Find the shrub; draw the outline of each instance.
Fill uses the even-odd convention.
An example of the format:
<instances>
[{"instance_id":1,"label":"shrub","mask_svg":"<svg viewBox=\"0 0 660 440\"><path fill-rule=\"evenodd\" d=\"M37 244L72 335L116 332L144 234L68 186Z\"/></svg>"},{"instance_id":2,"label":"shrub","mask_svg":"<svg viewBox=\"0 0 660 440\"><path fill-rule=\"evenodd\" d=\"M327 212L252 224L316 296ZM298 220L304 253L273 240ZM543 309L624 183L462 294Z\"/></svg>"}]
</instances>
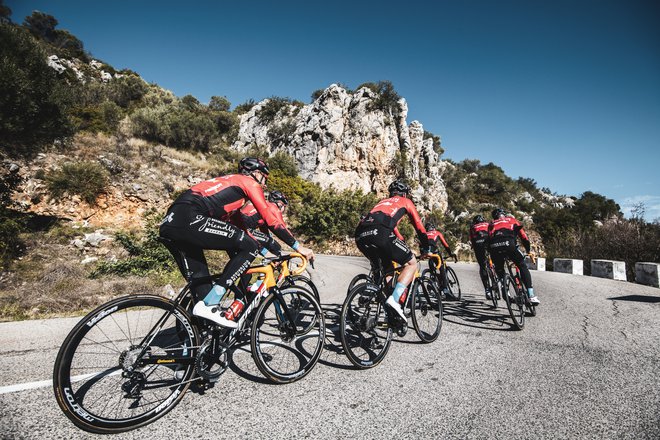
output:
<instances>
[{"instance_id":1,"label":"shrub","mask_svg":"<svg viewBox=\"0 0 660 440\"><path fill-rule=\"evenodd\" d=\"M160 214L154 210L145 214L146 225L144 230L139 233L118 232L115 236L116 240L129 254L128 258L114 262L103 262L98 265L92 274L93 278L105 275L118 275L122 276L133 275L145 275L151 273L157 273L170 272L176 269L176 263L169 251L157 240L159 234Z\"/></svg>"},{"instance_id":2,"label":"shrub","mask_svg":"<svg viewBox=\"0 0 660 440\"><path fill-rule=\"evenodd\" d=\"M144 97L149 90L149 86L139 76L127 75L116 79L114 79L106 85L108 98L122 108L128 108L132 103L136 103Z\"/></svg>"},{"instance_id":3,"label":"shrub","mask_svg":"<svg viewBox=\"0 0 660 440\"><path fill-rule=\"evenodd\" d=\"M252 99L248 99L246 102L235 107L234 112L235 114L240 115L249 112L256 104L256 102Z\"/></svg>"},{"instance_id":4,"label":"shrub","mask_svg":"<svg viewBox=\"0 0 660 440\"><path fill-rule=\"evenodd\" d=\"M94 204L98 195L104 192L107 184L107 174L104 168L99 164L92 162L80 162L78 163L66 163L59 169L46 176L46 184L49 191L52 196L57 199L62 198L66 193L70 196L75 195L79 195L81 199L90 204Z\"/></svg>"},{"instance_id":5,"label":"shrub","mask_svg":"<svg viewBox=\"0 0 660 440\"><path fill-rule=\"evenodd\" d=\"M231 106L230 101L226 97L212 96L208 106L210 110L222 112L228 112Z\"/></svg>"},{"instance_id":6,"label":"shrub","mask_svg":"<svg viewBox=\"0 0 660 440\"><path fill-rule=\"evenodd\" d=\"M257 111L256 115L259 121L263 125L267 125L273 122L276 116L283 110L285 110L282 114L288 115L289 111L288 110L289 106L293 104L291 98L285 98L273 96L269 98L267 102Z\"/></svg>"},{"instance_id":7,"label":"shrub","mask_svg":"<svg viewBox=\"0 0 660 440\"><path fill-rule=\"evenodd\" d=\"M441 146L441 142L440 137L430 132L425 130L423 135L423 139L432 139L433 143L433 148L436 153L440 156L444 153L444 149Z\"/></svg>"},{"instance_id":8,"label":"shrub","mask_svg":"<svg viewBox=\"0 0 660 440\"><path fill-rule=\"evenodd\" d=\"M297 166L294 158L285 153L281 151L279 151L272 156L268 158L267 163L272 171L278 170L283 176L294 177L298 176Z\"/></svg>"},{"instance_id":9,"label":"shrub","mask_svg":"<svg viewBox=\"0 0 660 440\"><path fill-rule=\"evenodd\" d=\"M55 140L71 135L73 131L66 115L66 110L70 96L76 93L75 85L68 86L69 90L57 79L57 73L46 64L47 55L27 31L11 24L0 24L0 100L0 150L12 156L30 156L38 153L41 149Z\"/></svg>"},{"instance_id":10,"label":"shrub","mask_svg":"<svg viewBox=\"0 0 660 440\"><path fill-rule=\"evenodd\" d=\"M283 145L290 144L293 139L295 131L297 127L295 121L288 119L279 124L275 124L269 128L267 133L270 139L273 146L276 147Z\"/></svg>"}]
</instances>

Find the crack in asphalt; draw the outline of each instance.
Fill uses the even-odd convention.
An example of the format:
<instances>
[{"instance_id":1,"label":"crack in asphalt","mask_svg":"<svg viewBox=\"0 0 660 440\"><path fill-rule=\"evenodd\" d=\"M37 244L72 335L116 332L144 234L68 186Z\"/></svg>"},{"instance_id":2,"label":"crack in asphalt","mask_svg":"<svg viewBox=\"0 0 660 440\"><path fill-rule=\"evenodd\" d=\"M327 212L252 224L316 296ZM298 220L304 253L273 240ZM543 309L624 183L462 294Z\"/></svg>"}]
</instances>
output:
<instances>
[{"instance_id":1,"label":"crack in asphalt","mask_svg":"<svg viewBox=\"0 0 660 440\"><path fill-rule=\"evenodd\" d=\"M613 317L618 317L620 313L620 311L617 304L616 300L612 300L612 307L614 312Z\"/></svg>"}]
</instances>

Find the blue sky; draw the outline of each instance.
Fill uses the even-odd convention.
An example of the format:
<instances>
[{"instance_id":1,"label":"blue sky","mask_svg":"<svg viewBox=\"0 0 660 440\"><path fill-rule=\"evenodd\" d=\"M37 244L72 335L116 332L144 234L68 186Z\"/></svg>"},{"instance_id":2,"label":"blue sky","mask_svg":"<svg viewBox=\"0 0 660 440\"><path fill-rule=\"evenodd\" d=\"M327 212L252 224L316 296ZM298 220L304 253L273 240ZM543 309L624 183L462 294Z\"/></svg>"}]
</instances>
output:
<instances>
[{"instance_id":1,"label":"blue sky","mask_svg":"<svg viewBox=\"0 0 660 440\"><path fill-rule=\"evenodd\" d=\"M458 161L471 157L498 164L512 177L532 177L542 186L562 194L578 195L590 189L616 200L626 212L631 203L645 202L649 221L660 216L660 2L643 0L533 0L343 1L200 1L190 2L113 0L109 2L4 0L13 11L13 21L20 22L35 9L57 17L60 29L71 30L94 56L119 68L129 68L180 96L190 93L205 103L213 95L226 96L235 106L251 98L258 100L275 95L309 102L312 91L339 82L353 88L366 81L390 80L409 105L408 121L419 120L427 130L440 136L448 158Z\"/></svg>"}]
</instances>

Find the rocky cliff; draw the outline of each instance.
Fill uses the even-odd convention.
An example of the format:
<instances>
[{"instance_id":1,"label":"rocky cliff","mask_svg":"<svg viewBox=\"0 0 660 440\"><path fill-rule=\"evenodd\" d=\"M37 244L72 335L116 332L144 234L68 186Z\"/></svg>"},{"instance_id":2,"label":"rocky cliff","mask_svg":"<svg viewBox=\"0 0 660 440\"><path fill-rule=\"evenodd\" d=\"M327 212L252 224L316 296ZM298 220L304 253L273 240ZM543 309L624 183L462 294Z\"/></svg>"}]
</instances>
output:
<instances>
[{"instance_id":1,"label":"rocky cliff","mask_svg":"<svg viewBox=\"0 0 660 440\"><path fill-rule=\"evenodd\" d=\"M422 209L444 211L447 207L447 193L440 175L445 165L434 150L432 139L424 139L423 125L416 120L407 125L407 105L404 99L399 100L394 111L377 109L372 105L378 94L365 86L352 93L333 83L312 103L301 107L290 104L284 105L273 118L262 118L262 113L270 100L261 101L241 117L238 139L232 146L243 153L252 147L265 147L270 154L282 151L295 158L301 176L318 183L324 188L332 186L338 189L360 189L365 192L374 192L384 195L390 182L403 174L412 184L413 189Z\"/></svg>"}]
</instances>

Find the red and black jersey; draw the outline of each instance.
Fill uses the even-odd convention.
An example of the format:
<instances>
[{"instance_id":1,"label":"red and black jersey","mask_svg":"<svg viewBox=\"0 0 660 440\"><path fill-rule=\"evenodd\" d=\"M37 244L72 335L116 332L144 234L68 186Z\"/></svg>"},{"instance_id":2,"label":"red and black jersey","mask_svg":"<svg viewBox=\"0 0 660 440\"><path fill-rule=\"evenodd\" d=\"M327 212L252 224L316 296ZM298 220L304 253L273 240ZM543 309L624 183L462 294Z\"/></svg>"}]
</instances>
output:
<instances>
[{"instance_id":1,"label":"red and black jersey","mask_svg":"<svg viewBox=\"0 0 660 440\"><path fill-rule=\"evenodd\" d=\"M381 225L398 233L397 226L405 214L408 216L417 233L420 243L422 247L428 247L428 238L423 224L413 202L405 197L395 196L380 201L360 223L364 225L375 224Z\"/></svg>"},{"instance_id":2,"label":"red and black jersey","mask_svg":"<svg viewBox=\"0 0 660 440\"><path fill-rule=\"evenodd\" d=\"M258 229L265 233L268 233L268 227L267 225L251 201L245 204L236 214L231 217L231 222L240 226L246 229ZM285 223L281 212L277 204L272 202L267 202L267 206L273 217L283 224Z\"/></svg>"},{"instance_id":3,"label":"red and black jersey","mask_svg":"<svg viewBox=\"0 0 660 440\"><path fill-rule=\"evenodd\" d=\"M429 231L426 233L430 245L435 247L439 249L438 244L439 242L443 246L448 253L452 253L451 252L450 248L443 235L440 231L435 230L433 231Z\"/></svg>"},{"instance_id":4,"label":"red and black jersey","mask_svg":"<svg viewBox=\"0 0 660 440\"><path fill-rule=\"evenodd\" d=\"M174 203L184 203L193 204L203 208L203 213L211 217L227 221L249 201L268 227L279 238L291 247L296 241L284 223L281 216L276 216L268 207L261 185L250 176L239 174L232 174L208 180L195 185L179 197Z\"/></svg>"},{"instance_id":5,"label":"red and black jersey","mask_svg":"<svg viewBox=\"0 0 660 440\"><path fill-rule=\"evenodd\" d=\"M487 240L489 236L489 222L482 222L471 225L469 232L469 238L471 242L473 247L477 245L483 245Z\"/></svg>"},{"instance_id":6,"label":"red and black jersey","mask_svg":"<svg viewBox=\"0 0 660 440\"><path fill-rule=\"evenodd\" d=\"M491 241L493 241L499 238L509 238L515 240L519 236L525 248L529 251L530 245L529 239L519 221L512 217L505 216L492 221L489 226L489 237Z\"/></svg>"}]
</instances>

